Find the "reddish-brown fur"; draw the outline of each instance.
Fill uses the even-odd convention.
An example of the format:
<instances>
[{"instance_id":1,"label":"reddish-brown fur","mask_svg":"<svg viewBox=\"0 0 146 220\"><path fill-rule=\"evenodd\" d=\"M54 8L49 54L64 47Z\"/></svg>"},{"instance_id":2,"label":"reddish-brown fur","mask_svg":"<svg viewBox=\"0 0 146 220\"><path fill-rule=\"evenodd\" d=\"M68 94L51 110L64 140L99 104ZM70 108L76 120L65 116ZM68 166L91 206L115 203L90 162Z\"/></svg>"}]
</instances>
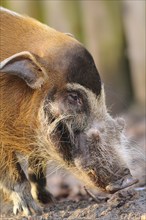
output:
<instances>
[{"instance_id":1,"label":"reddish-brown fur","mask_svg":"<svg viewBox=\"0 0 146 220\"><path fill-rule=\"evenodd\" d=\"M64 77L59 71L52 71L57 64L56 62L63 52L67 49L79 44L76 40L47 26L42 24L35 20L28 17L24 17L4 9L2 9L0 13L1 18L0 31L1 36L0 45L0 62L13 55L23 51L27 51L33 55L41 67L45 72L47 79L39 89L34 89L28 86L25 81L18 77L13 75L1 72L0 77L0 152L0 179L1 177L0 186L4 192L8 193L14 203L14 213L17 213L22 207L26 215L30 213L29 209L25 208L19 200L14 201L16 195L13 196L11 189L13 189L17 183L21 182L24 177L20 174L16 164L18 160L16 156L17 153L21 153L25 156L29 156L34 150L34 145L36 148L36 131L38 131L39 125L38 115L40 107L41 108L45 97L51 89L52 87L56 86L60 88L63 87L65 82ZM26 201L28 206L32 206L35 211L39 210L30 196L25 195L25 191L23 187L26 188L27 183L22 186L22 195L25 198L21 201ZM49 201L50 195L46 190L42 193L46 195L47 201ZM43 191L45 186L45 181L43 185ZM29 186L27 188L29 193L30 191ZM19 189L19 196L21 191Z\"/></svg>"},{"instance_id":2,"label":"reddish-brown fur","mask_svg":"<svg viewBox=\"0 0 146 220\"><path fill-rule=\"evenodd\" d=\"M18 152L28 157L33 151L36 136L35 132L39 126L38 112L44 98L54 85L61 87L64 86L64 80L63 76L52 70L56 64L57 57L61 56L59 52L66 50L66 48L71 47L76 44L80 44L76 40L47 26L42 24L35 20L28 17L14 15L7 11L2 9L0 16L1 16L0 32L1 36L0 45L0 62L11 56L22 51L28 51L33 54L38 60L42 67L48 70L46 72L49 78L41 88L35 90L29 87L23 80L16 76L2 73L0 75L0 152L0 176L3 181L2 186L9 181L13 183L21 181L21 177L16 167L17 158L15 154ZM5 191L8 192L7 188Z\"/></svg>"},{"instance_id":3,"label":"reddish-brown fur","mask_svg":"<svg viewBox=\"0 0 146 220\"><path fill-rule=\"evenodd\" d=\"M59 75L53 75L54 73L49 71L50 76L48 82L38 90L33 90L27 86L25 82L21 79L15 76L0 74L0 92L1 106L0 122L1 144L1 148L5 149L1 155L0 162L5 155L9 155L8 164L11 163L11 154L13 154L13 151L20 151L25 154L27 154L32 150L28 145L34 140L31 140L33 136L34 130L39 126L37 118L38 114L38 109L42 103L42 98L46 95L46 91L48 92L52 85L59 83L59 84L63 83L63 79L60 79ZM68 46L78 43L74 39L70 37L38 22L28 17L17 16L1 11L1 22L0 29L1 37L0 46L1 52L0 61L1 61L14 54L26 50L37 55L42 58L42 62L46 62L51 63L52 66L55 61L55 56L58 56L59 51L64 49ZM23 135L28 132L29 132L29 140L25 139L28 135ZM0 172L2 172L1 168Z\"/></svg>"}]
</instances>

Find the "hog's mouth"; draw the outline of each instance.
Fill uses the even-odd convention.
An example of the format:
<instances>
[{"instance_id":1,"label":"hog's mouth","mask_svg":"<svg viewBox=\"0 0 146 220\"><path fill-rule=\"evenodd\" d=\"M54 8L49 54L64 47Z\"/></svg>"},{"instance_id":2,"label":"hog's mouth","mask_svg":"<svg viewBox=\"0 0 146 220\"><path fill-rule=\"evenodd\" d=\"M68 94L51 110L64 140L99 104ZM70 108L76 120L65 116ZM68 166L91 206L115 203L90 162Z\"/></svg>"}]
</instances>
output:
<instances>
[{"instance_id":1,"label":"hog's mouth","mask_svg":"<svg viewBox=\"0 0 146 220\"><path fill-rule=\"evenodd\" d=\"M106 187L106 192L113 194L114 193L118 191L129 187L134 185L135 184L139 182L138 179L136 179L129 175L130 176L125 177L122 182L121 184L115 183L110 184L107 186Z\"/></svg>"},{"instance_id":2,"label":"hog's mouth","mask_svg":"<svg viewBox=\"0 0 146 220\"><path fill-rule=\"evenodd\" d=\"M96 188L97 187L101 189L101 190L106 192L112 194L120 190L125 189L132 186L137 183L139 182L139 180L132 177L132 175L130 174L127 175L122 177L115 181L111 181L113 182L107 184L107 182L102 179L98 178L97 175L96 175L94 170L90 170L88 173L89 178L90 176L91 181L93 181Z\"/></svg>"}]
</instances>

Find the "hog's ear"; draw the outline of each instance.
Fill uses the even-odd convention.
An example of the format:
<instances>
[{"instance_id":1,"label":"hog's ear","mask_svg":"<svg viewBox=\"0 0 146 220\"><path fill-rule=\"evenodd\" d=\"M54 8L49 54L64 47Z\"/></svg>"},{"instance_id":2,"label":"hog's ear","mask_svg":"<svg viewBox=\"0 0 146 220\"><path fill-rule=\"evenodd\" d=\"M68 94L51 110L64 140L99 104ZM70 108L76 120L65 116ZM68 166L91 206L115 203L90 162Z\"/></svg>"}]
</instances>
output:
<instances>
[{"instance_id":1,"label":"hog's ear","mask_svg":"<svg viewBox=\"0 0 146 220\"><path fill-rule=\"evenodd\" d=\"M75 38L73 34L69 33L64 33L67 35L73 38Z\"/></svg>"},{"instance_id":2,"label":"hog's ear","mask_svg":"<svg viewBox=\"0 0 146 220\"><path fill-rule=\"evenodd\" d=\"M117 127L120 131L123 131L125 127L125 120L123 118L119 117L116 119Z\"/></svg>"},{"instance_id":3,"label":"hog's ear","mask_svg":"<svg viewBox=\"0 0 146 220\"><path fill-rule=\"evenodd\" d=\"M45 75L44 71L34 56L34 55L27 51L23 51L23 52L18 53L4 60L0 63L0 72L3 73L17 76L24 80L27 84L27 85L33 89L36 89L40 87L44 82Z\"/></svg>"}]
</instances>

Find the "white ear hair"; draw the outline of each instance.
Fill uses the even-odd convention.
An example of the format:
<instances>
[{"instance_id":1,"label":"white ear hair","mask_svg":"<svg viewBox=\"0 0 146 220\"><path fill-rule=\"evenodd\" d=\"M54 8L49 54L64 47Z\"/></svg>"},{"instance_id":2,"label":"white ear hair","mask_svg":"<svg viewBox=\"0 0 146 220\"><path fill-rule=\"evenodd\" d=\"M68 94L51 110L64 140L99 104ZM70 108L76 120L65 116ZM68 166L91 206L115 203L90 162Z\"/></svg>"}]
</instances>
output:
<instances>
[{"instance_id":1,"label":"white ear hair","mask_svg":"<svg viewBox=\"0 0 146 220\"><path fill-rule=\"evenodd\" d=\"M64 33L67 35L73 38L74 38L74 35L70 33Z\"/></svg>"},{"instance_id":2,"label":"white ear hair","mask_svg":"<svg viewBox=\"0 0 146 220\"><path fill-rule=\"evenodd\" d=\"M21 17L21 15L20 14L10 10L1 6L0 9L0 11L2 11L8 14L10 14L14 16L18 16Z\"/></svg>"}]
</instances>

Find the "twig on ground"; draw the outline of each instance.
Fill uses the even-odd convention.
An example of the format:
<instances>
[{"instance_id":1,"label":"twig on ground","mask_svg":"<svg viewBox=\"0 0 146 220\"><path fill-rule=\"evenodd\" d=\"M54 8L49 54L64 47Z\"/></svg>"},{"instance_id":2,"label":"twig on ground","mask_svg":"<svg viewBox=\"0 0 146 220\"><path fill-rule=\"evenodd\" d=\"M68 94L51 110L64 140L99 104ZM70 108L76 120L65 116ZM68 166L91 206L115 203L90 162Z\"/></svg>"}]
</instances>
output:
<instances>
[{"instance_id":1,"label":"twig on ground","mask_svg":"<svg viewBox=\"0 0 146 220\"><path fill-rule=\"evenodd\" d=\"M106 197L97 197L84 186L84 189L86 192L96 203L105 202L110 198Z\"/></svg>"}]
</instances>

